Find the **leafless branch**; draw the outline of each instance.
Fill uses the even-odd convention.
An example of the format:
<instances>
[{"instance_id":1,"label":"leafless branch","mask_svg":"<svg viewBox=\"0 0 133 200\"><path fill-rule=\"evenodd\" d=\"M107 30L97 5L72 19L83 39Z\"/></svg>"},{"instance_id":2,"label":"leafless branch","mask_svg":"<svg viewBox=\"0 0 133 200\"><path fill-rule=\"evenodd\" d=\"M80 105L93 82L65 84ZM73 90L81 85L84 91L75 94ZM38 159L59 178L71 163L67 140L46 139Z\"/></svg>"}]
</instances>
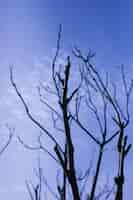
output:
<instances>
[{"instance_id":1,"label":"leafless branch","mask_svg":"<svg viewBox=\"0 0 133 200\"><path fill-rule=\"evenodd\" d=\"M42 144L40 139L40 135L38 139L39 145L40 146L31 146L28 144L26 144L19 136L17 137L20 143L26 148L30 150L41 150L48 154L54 161L57 161L55 162L59 164L59 162L53 155L53 154L48 151Z\"/></svg>"},{"instance_id":2,"label":"leafless branch","mask_svg":"<svg viewBox=\"0 0 133 200\"><path fill-rule=\"evenodd\" d=\"M7 127L9 131L9 135L8 139L6 143L0 150L0 155L3 154L4 151L6 150L12 139L14 131L14 129L10 128L7 124Z\"/></svg>"},{"instance_id":3,"label":"leafless branch","mask_svg":"<svg viewBox=\"0 0 133 200\"><path fill-rule=\"evenodd\" d=\"M61 148L57 141L56 140L50 132L45 128L43 127L45 126L41 125L41 123L34 118L29 110L29 109L23 97L17 87L16 83L14 82L13 75L13 70L11 66L10 69L10 80L12 85L21 101L25 109L27 115L31 121L45 133L53 142L59 146L59 147L61 151Z\"/></svg>"}]
</instances>

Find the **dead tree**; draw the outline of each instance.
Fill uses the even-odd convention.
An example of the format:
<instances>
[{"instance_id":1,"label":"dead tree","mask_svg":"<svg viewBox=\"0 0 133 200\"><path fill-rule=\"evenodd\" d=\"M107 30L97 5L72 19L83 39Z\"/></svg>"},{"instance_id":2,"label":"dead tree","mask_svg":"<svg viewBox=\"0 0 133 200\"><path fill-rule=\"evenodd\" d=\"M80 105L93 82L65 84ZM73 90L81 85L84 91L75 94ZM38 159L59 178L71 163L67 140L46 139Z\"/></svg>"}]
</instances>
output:
<instances>
[{"instance_id":1,"label":"dead tree","mask_svg":"<svg viewBox=\"0 0 133 200\"><path fill-rule=\"evenodd\" d=\"M100 74L96 69L90 62L90 60L94 55L90 50L86 58L83 56L81 51L77 48L75 48L74 53L74 55L80 59L84 64L84 68L81 73L85 80L86 85L87 87L91 86L92 89L99 92L103 98L103 99L105 103L105 98L111 107L114 113L114 117L112 117L113 121L115 122L117 131L116 132L112 137L107 140L107 143L111 141L114 137L118 135L117 149L119 157L118 164L118 175L115 179L116 187L116 191L115 200L122 200L123 198L123 194L124 174L124 170L125 158L131 148L131 144L127 145L127 140L128 136L126 135L125 134L125 130L129 124L130 120L129 106L131 93L133 88L133 84L132 79L128 87L124 71L124 67L122 64L121 69L122 83L123 83L125 99L126 99L125 104L125 112L124 110L120 105L117 99L117 96L116 85L112 84L113 86L113 91L110 91L108 87L108 82L104 82ZM107 126L107 119L106 114L107 104L104 103L104 131L102 131L102 127L99 116L98 116L96 107L95 109L94 103L91 99L90 95L90 91L88 90L89 98L89 102L90 102L92 107L89 106L91 110L95 113L103 136L103 143L101 143L99 153L97 165L92 188L90 196L90 199L93 200L95 192L99 171L102 157L103 149L106 144ZM81 125L79 120L76 120L80 127L84 129L86 131L82 125Z\"/></svg>"},{"instance_id":2,"label":"dead tree","mask_svg":"<svg viewBox=\"0 0 133 200\"><path fill-rule=\"evenodd\" d=\"M63 193L64 193L63 197L65 200L65 188L66 176L71 187L73 196L73 199L78 200L80 200L80 195L76 178L75 162L74 157L74 147L72 142L70 126L70 117L68 111L68 105L76 92L76 90L74 91L70 97L68 97L68 84L70 72L71 65L69 56L67 60L67 64L65 67L64 76L64 80L62 80L60 74L58 74L55 70L56 59L57 59L59 51L61 29L59 32L57 44L57 49L56 54L53 61L52 68L52 75L56 90L59 99L58 99L62 114L62 118L64 126L65 140L65 148L64 152L61 146L53 135L39 122L33 117L23 97L19 91L14 81L13 77L12 68L10 68L10 79L13 86L16 92L23 104L25 109L28 116L34 124L35 124L49 137L54 144L54 150L58 159L58 161L62 168L63 169L64 177ZM56 157L55 160L57 160Z\"/></svg>"},{"instance_id":3,"label":"dead tree","mask_svg":"<svg viewBox=\"0 0 133 200\"><path fill-rule=\"evenodd\" d=\"M74 85L74 89L70 86L70 82L72 70L71 58L67 57L66 65L61 66L57 64L57 61L59 56L61 33L61 28L58 34L56 53L52 63L52 78L54 85L54 91L51 89L44 86L41 82L38 88L41 103L49 109L52 114L55 131L59 131L63 134L60 136L64 138L64 145L61 145L54 134L52 133L35 118L29 109L27 104L23 96L20 92L14 80L12 67L10 70L10 77L11 83L14 88L24 107L27 115L32 122L38 127L39 127L44 134L50 138L53 143L55 155L51 154L42 144L41 139L41 135L39 136L38 143L39 143L38 147L34 147L27 145L19 138L20 142L27 148L29 148L33 150L40 149L49 154L49 156L53 159L58 163L62 170L63 178L62 184L57 184L57 187L59 195L59 199L63 200L67 200L67 188L70 187L71 188L72 198L75 200L82 200L82 194L80 186L79 188L79 178L77 175L77 169L75 165L75 152L78 147L74 146L72 132L73 131L72 126L73 122L77 124L79 128L79 133L84 133L97 145L99 149L97 162L95 166L96 168L94 176L90 193L88 196L88 200L95 200L97 195L96 194L96 188L98 181L104 151L105 147L111 143L117 136L120 138L122 127L125 129L129 123L129 113L128 109L129 105L129 99L132 88L132 84L128 91L125 82L125 78L123 79L123 83L126 87L125 88L126 93L125 94L127 100L126 103L126 113L122 112L120 107L116 99L115 89L114 87L114 92L110 91L109 86L109 81L107 76L106 81L104 81L100 74L92 64L90 63L92 58L94 55L89 51L87 57L84 57L79 49L76 48L74 51L74 55L79 58L83 64L80 69L79 82L77 86ZM81 119L82 111L81 106L85 104L85 110L86 108L89 114L91 111L98 125L98 131L100 134L98 138L88 127L86 128ZM57 109L48 102L43 94L44 91L55 95L60 109ZM93 98L97 93L100 97L103 105L99 114L98 107L93 100ZM126 139L124 139L124 145L125 146L121 145L121 152L124 152L124 156L130 146L126 147ZM109 130L110 123L115 123L115 130L111 134ZM110 108L114 116L109 120L109 113ZM57 123L59 120L62 124L63 128L58 127ZM122 166L125 157L125 155L119 164ZM117 189L120 190L120 184L117 184ZM73 109L70 108L73 104ZM82 177L80 180L84 180Z\"/></svg>"}]
</instances>

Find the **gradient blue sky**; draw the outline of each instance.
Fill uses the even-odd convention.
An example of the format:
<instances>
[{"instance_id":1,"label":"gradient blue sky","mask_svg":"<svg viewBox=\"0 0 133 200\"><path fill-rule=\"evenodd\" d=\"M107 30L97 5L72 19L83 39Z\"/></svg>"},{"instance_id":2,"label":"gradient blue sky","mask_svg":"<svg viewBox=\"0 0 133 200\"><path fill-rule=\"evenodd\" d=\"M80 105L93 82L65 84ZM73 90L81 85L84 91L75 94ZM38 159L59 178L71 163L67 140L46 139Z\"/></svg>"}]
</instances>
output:
<instances>
[{"instance_id":1,"label":"gradient blue sky","mask_svg":"<svg viewBox=\"0 0 133 200\"><path fill-rule=\"evenodd\" d=\"M3 125L7 122L16 128L15 134L19 134L30 142L33 140L31 136L36 134L37 131L25 117L21 104L10 86L9 77L9 64L15 64L15 77L18 84L37 116L45 121L49 119L48 115L40 111L41 108L36 107L38 98L35 89L37 82L42 76L42 72L44 72L44 78L49 77L50 69L51 56L53 56L57 38L58 26L60 23L63 25L62 46L65 55L70 51L75 44L85 50L90 48L96 51L96 64L104 70L113 71L114 67L122 63L126 64L129 72L133 75L133 68L132 64L133 56L133 1L129 0L126 1L122 0L113 0L109 1L105 0L81 0L66 0L68 1L60 0L3 0L5 1L0 0L0 82L1 86L0 99L0 114L1 125ZM26 193L24 181L33 175L32 170L33 167L36 163L37 153L28 152L19 145L14 139L8 150L0 157L0 164L1 168L0 173L0 193L1 199L8 200L8 199L21 200L25 200L28 198ZM133 177L131 170L133 163L132 151L129 156L128 177L128 182L127 186L131 188ZM45 164L44 169L45 167L45 172L49 173L49 166ZM130 194L131 190L128 195L126 189L126 199L131 200ZM3 134L3 128L0 133ZM45 163L46 162L48 158L45 158Z\"/></svg>"}]
</instances>

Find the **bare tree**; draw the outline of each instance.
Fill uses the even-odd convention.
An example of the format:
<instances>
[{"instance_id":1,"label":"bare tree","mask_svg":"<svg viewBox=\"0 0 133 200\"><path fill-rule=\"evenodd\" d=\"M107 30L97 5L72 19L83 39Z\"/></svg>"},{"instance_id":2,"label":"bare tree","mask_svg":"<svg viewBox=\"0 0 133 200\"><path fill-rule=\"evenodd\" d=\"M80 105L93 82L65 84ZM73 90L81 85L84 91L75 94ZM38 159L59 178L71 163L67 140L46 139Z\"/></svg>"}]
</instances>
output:
<instances>
[{"instance_id":1,"label":"bare tree","mask_svg":"<svg viewBox=\"0 0 133 200\"><path fill-rule=\"evenodd\" d=\"M130 122L129 105L130 96L132 89L132 82L128 89L123 70L122 72L121 70L123 83L125 89L126 107L126 112L121 108L116 97L116 86L113 87L113 90L110 90L109 80L107 75L105 80L91 63L91 59L95 56L90 50L86 57L83 56L81 51L76 47L73 52L76 57L80 59L82 65L79 69L79 81L76 87L71 85L70 84L71 77L75 77L72 73L72 66L71 59L68 55L66 65L62 66L58 65L57 62L59 56L61 35L61 26L58 35L57 46L55 56L52 63L52 78L54 85L54 91L49 87L45 87L41 82L38 88L40 99L43 105L47 106L51 112L54 126L56 132L61 132L61 137L63 138L64 144L60 144L55 134L52 133L35 118L29 109L27 104L19 90L14 80L12 67L10 70L10 77L11 83L25 108L26 113L29 118L36 126L40 128L43 133L50 138L53 143L55 154L50 153L43 145L41 141L41 135L39 136L38 143L38 147L34 147L27 145L19 137L19 140L25 147L33 150L40 149L42 150L58 163L62 170L63 178L62 184L57 183L57 187L59 195L59 199L63 200L67 199L68 188L70 187L73 200L82 200L83 187L80 187L79 181L85 180L89 173L85 172L83 177L79 178L77 174L77 168L75 164L75 151L81 147L74 146L73 130L73 123L79 126L79 134L86 134L99 148L97 161L95 165L95 172L92 183L91 190L90 192L88 188L88 200L95 200L101 197L96 194L96 188L98 181L104 151L106 146L109 145L118 136L119 149L118 150L120 159L119 160L119 168L118 177L115 178L115 182L117 186L116 196L121 196L115 200L122 200L122 192L123 182L119 180L123 178L124 162L125 157L130 149L131 145L127 146L127 136L124 137L124 132L123 132ZM91 131L86 127L82 121L82 110L86 109L89 115L91 112L98 126L97 133L101 133L97 136ZM51 105L43 94L44 91L55 95L59 106L59 110ZM98 96L101 98L102 105L99 113L99 105L95 103L94 98ZM111 123L115 130L111 133L110 129ZM111 190L108 190L105 200L108 198ZM87 182L83 182L84 187L88 187ZM61 122L62 126L58 126L59 121ZM90 147L88 147L88 151L90 151ZM86 171L89 172L89 167Z\"/></svg>"},{"instance_id":2,"label":"bare tree","mask_svg":"<svg viewBox=\"0 0 133 200\"><path fill-rule=\"evenodd\" d=\"M103 137L103 141L100 146L99 154L98 159L96 171L91 192L90 199L93 200L94 198L95 191L99 172L102 156L104 146L110 142L111 142L114 137L118 135L117 149L118 151L119 156L118 167L118 175L115 179L116 186L117 186L115 199L117 200L121 200L123 199L123 195L124 173L124 164L125 158L129 151L131 147L131 144L127 145L127 140L128 136L124 134L125 130L129 124L130 120L129 106L131 93L133 88L133 83L131 79L131 82L128 87L124 71L124 67L122 64L121 69L122 81L124 89L125 97L125 113L123 107L122 109L117 99L117 96L116 85L113 84L113 92L109 90L108 85L108 79L105 83L99 73L94 66L90 63L90 60L94 55L90 50L86 58L83 56L81 51L77 48L75 48L74 55L79 58L81 59L84 64L84 68L82 72L81 72L85 80L85 86L87 86L88 93L89 97L89 100L90 106L87 101L87 103L89 107L95 114ZM94 103L91 98L89 86L95 91L100 93L103 99L104 105L104 129L103 127L100 120L97 109ZM106 141L107 131L107 104L108 102L111 106L115 116L113 117L112 118L115 123L117 127L117 129L116 133L107 140ZM82 125L79 120L75 120L79 125L82 128L86 131ZM107 102L104 102L106 98ZM96 143L98 143L97 140Z\"/></svg>"}]
</instances>

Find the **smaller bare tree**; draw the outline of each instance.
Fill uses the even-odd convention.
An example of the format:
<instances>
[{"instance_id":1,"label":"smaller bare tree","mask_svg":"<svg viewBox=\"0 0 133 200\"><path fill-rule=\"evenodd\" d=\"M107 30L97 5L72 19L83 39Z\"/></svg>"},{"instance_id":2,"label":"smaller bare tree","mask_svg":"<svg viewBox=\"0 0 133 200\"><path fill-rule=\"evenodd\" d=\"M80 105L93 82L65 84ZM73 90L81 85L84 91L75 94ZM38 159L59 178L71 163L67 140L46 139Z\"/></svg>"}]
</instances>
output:
<instances>
[{"instance_id":1,"label":"smaller bare tree","mask_svg":"<svg viewBox=\"0 0 133 200\"><path fill-rule=\"evenodd\" d=\"M123 199L123 195L124 173L124 168L125 160L126 156L131 148L131 144L127 145L127 140L128 136L126 135L125 134L125 130L129 124L130 122L130 116L129 107L130 99L133 87L133 83L132 79L128 87L127 81L125 76L124 67L122 64L121 69L121 74L124 91L125 104L125 108L121 108L120 104L117 99L117 94L116 85L112 84L113 88L113 92L110 91L108 87L108 79L105 83L99 73L94 66L90 63L90 60L94 55L90 50L86 58L83 56L81 51L77 48L75 48L74 55L80 59L84 64L84 68L81 73L85 80L85 84L87 87L87 89L89 97L89 102L91 105L91 107L88 103L90 109L95 113L101 131L103 136L103 142L101 146L100 147L100 153L99 153L97 166L96 173L94 177L93 185L90 197L90 200L93 200L96 187L97 180L99 172L102 155L104 146L110 142L114 138L118 135L118 137L117 148L119 157L118 164L118 174L115 178L116 187L116 191L115 200L121 200ZM100 93L103 99L104 105L104 129L101 127L103 127L100 120L97 109L94 103L91 98L89 86L95 91ZM117 129L116 133L106 141L107 131L107 104L108 102L111 106L114 113L114 117L112 117L112 118L116 125ZM79 120L75 120L79 125L79 126L85 130ZM92 137L91 138L94 140Z\"/></svg>"}]
</instances>

